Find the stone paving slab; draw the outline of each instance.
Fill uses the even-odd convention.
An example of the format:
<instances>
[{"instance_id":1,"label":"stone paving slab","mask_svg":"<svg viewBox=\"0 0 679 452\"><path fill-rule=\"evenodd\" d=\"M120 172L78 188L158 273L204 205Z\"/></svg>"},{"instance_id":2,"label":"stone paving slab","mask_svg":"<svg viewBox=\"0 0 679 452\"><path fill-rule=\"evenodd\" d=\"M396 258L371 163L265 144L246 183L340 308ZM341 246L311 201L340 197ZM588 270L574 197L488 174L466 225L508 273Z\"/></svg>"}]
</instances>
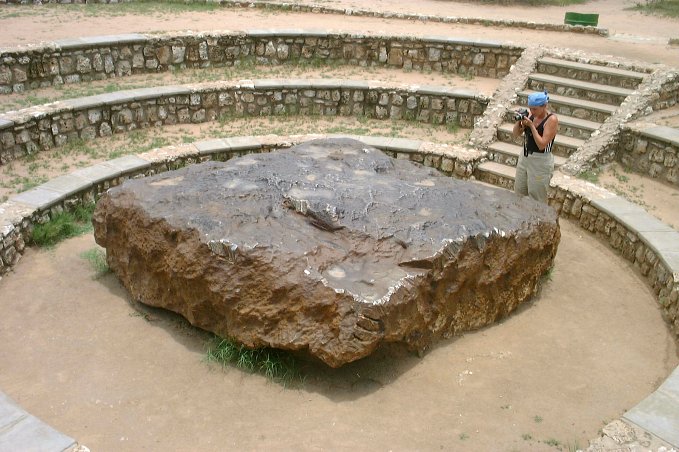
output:
<instances>
[{"instance_id":1,"label":"stone paving slab","mask_svg":"<svg viewBox=\"0 0 679 452\"><path fill-rule=\"evenodd\" d=\"M632 214L640 216L646 214L645 210L639 206L619 197L612 197L614 198L596 199L592 199L591 204L603 212L617 220L622 221L622 215L627 215Z\"/></svg>"},{"instance_id":2,"label":"stone paving slab","mask_svg":"<svg viewBox=\"0 0 679 452\"><path fill-rule=\"evenodd\" d=\"M10 201L22 204L33 208L37 210L44 210L65 199L66 195L55 191L46 189L39 186L30 190L18 194L10 197Z\"/></svg>"},{"instance_id":3,"label":"stone paving slab","mask_svg":"<svg viewBox=\"0 0 679 452\"><path fill-rule=\"evenodd\" d=\"M656 126L647 128L641 131L641 135L646 137L653 138L663 141L671 143L679 146L679 129L665 126Z\"/></svg>"},{"instance_id":4,"label":"stone paving slab","mask_svg":"<svg viewBox=\"0 0 679 452\"><path fill-rule=\"evenodd\" d=\"M461 88L452 88L440 86L422 85L416 91L421 94L436 95L447 95L459 98L469 98L473 99L485 97L481 93L467 89Z\"/></svg>"},{"instance_id":5,"label":"stone paving slab","mask_svg":"<svg viewBox=\"0 0 679 452\"><path fill-rule=\"evenodd\" d=\"M75 110L91 108L97 108L106 105L106 101L108 100L109 96L105 94L100 94L91 96L69 99L64 100L59 103L65 106L71 108Z\"/></svg>"},{"instance_id":6,"label":"stone paving slab","mask_svg":"<svg viewBox=\"0 0 679 452\"><path fill-rule=\"evenodd\" d=\"M573 61L549 57L542 57L537 60L540 63L567 68L586 71L631 78L641 80L646 75L645 73L611 67L592 64L581 63Z\"/></svg>"},{"instance_id":7,"label":"stone paving slab","mask_svg":"<svg viewBox=\"0 0 679 452\"><path fill-rule=\"evenodd\" d=\"M258 137L250 136L241 136L239 137L231 137L224 140L225 142L232 151L238 151L254 149L259 149L262 144Z\"/></svg>"},{"instance_id":8,"label":"stone paving slab","mask_svg":"<svg viewBox=\"0 0 679 452\"><path fill-rule=\"evenodd\" d=\"M149 39L145 35L132 33L132 34L107 35L92 37L70 38L57 40L53 42L62 50L71 50L91 47L117 45L123 43L130 43L143 42Z\"/></svg>"},{"instance_id":9,"label":"stone paving slab","mask_svg":"<svg viewBox=\"0 0 679 452\"><path fill-rule=\"evenodd\" d=\"M367 81L359 80L342 80L341 84L341 88L345 89L360 90L368 90L371 84Z\"/></svg>"},{"instance_id":10,"label":"stone paving slab","mask_svg":"<svg viewBox=\"0 0 679 452\"><path fill-rule=\"evenodd\" d=\"M165 86L145 88L141 88L130 90L130 94L133 95L135 100L147 100L167 96L186 95L192 93L191 89L184 86L171 85Z\"/></svg>"},{"instance_id":11,"label":"stone paving slab","mask_svg":"<svg viewBox=\"0 0 679 452\"><path fill-rule=\"evenodd\" d=\"M679 252L679 232L673 231L654 232L651 231L640 233L646 243L657 253L661 255L667 252Z\"/></svg>"},{"instance_id":12,"label":"stone paving slab","mask_svg":"<svg viewBox=\"0 0 679 452\"><path fill-rule=\"evenodd\" d=\"M306 35L306 31L302 29L281 29L283 30L278 30L277 35L281 37L295 37L304 36Z\"/></svg>"},{"instance_id":13,"label":"stone paving slab","mask_svg":"<svg viewBox=\"0 0 679 452\"><path fill-rule=\"evenodd\" d=\"M439 36L433 35L435 36L425 36L421 39L424 41L446 44L458 45L481 46L492 47L499 48L504 46L501 42L493 41L487 41L476 39L472 39L459 37Z\"/></svg>"},{"instance_id":14,"label":"stone paving slab","mask_svg":"<svg viewBox=\"0 0 679 452\"><path fill-rule=\"evenodd\" d=\"M57 431L48 425L26 412L17 405L6 395L0 390L0 452L15 452L19 451L26 452L61 452L74 446L76 442L71 438Z\"/></svg>"},{"instance_id":15,"label":"stone paving slab","mask_svg":"<svg viewBox=\"0 0 679 452\"><path fill-rule=\"evenodd\" d=\"M0 130L5 128L9 128L13 126L14 124L14 122L13 121L0 118Z\"/></svg>"},{"instance_id":16,"label":"stone paving slab","mask_svg":"<svg viewBox=\"0 0 679 452\"><path fill-rule=\"evenodd\" d=\"M358 136L357 139L367 145L380 149L386 149L388 146L389 138L382 137L362 136Z\"/></svg>"},{"instance_id":17,"label":"stone paving slab","mask_svg":"<svg viewBox=\"0 0 679 452\"><path fill-rule=\"evenodd\" d=\"M69 38L65 39L61 39L53 41L56 46L62 50L75 49L88 46L81 38Z\"/></svg>"},{"instance_id":18,"label":"stone paving slab","mask_svg":"<svg viewBox=\"0 0 679 452\"><path fill-rule=\"evenodd\" d=\"M285 88L292 89L298 89L307 88L311 87L311 81L303 79L292 78L290 79L285 80Z\"/></svg>"},{"instance_id":19,"label":"stone paving slab","mask_svg":"<svg viewBox=\"0 0 679 452\"><path fill-rule=\"evenodd\" d=\"M388 148L395 151L413 153L418 152L422 144L422 141L413 139L401 138L391 138L387 144Z\"/></svg>"},{"instance_id":20,"label":"stone paving slab","mask_svg":"<svg viewBox=\"0 0 679 452\"><path fill-rule=\"evenodd\" d=\"M675 280L679 279L679 252L673 252L671 251L663 253L660 257L661 261L666 265L675 276Z\"/></svg>"},{"instance_id":21,"label":"stone paving slab","mask_svg":"<svg viewBox=\"0 0 679 452\"><path fill-rule=\"evenodd\" d=\"M72 173L64 175L52 179L38 187L64 194L66 198L72 195L92 187L92 183L89 181Z\"/></svg>"},{"instance_id":22,"label":"stone paving slab","mask_svg":"<svg viewBox=\"0 0 679 452\"><path fill-rule=\"evenodd\" d=\"M679 366L658 389L629 411L624 414L623 418L635 424L670 444L675 447L679 447L679 395L676 391L679 387Z\"/></svg>"},{"instance_id":23,"label":"stone paving slab","mask_svg":"<svg viewBox=\"0 0 679 452\"><path fill-rule=\"evenodd\" d=\"M641 233L652 232L671 232L675 230L672 227L666 224L645 212L643 214L633 213L628 213L620 214L619 217L627 225L636 231Z\"/></svg>"},{"instance_id":24,"label":"stone paving slab","mask_svg":"<svg viewBox=\"0 0 679 452\"><path fill-rule=\"evenodd\" d=\"M136 156L132 155L126 156L107 161L106 163L118 171L118 175L121 175L130 172L143 170L151 166L151 162Z\"/></svg>"},{"instance_id":25,"label":"stone paving slab","mask_svg":"<svg viewBox=\"0 0 679 452\"><path fill-rule=\"evenodd\" d=\"M530 79L538 81L557 84L562 86L585 90L621 96L627 96L633 92L633 90L624 88L588 82L562 77L539 73L530 74Z\"/></svg>"},{"instance_id":26,"label":"stone paving slab","mask_svg":"<svg viewBox=\"0 0 679 452\"><path fill-rule=\"evenodd\" d=\"M93 184L97 184L101 182L115 178L115 177L121 173L116 169L104 162L73 171L71 174L87 181Z\"/></svg>"},{"instance_id":27,"label":"stone paving slab","mask_svg":"<svg viewBox=\"0 0 679 452\"><path fill-rule=\"evenodd\" d=\"M210 140L205 140L194 143L194 144L200 155L213 154L213 153L225 151L230 149L230 147L225 140L221 139L214 139Z\"/></svg>"},{"instance_id":28,"label":"stone paving slab","mask_svg":"<svg viewBox=\"0 0 679 452\"><path fill-rule=\"evenodd\" d=\"M83 37L82 39L93 46L102 46L124 44L145 42L149 39L146 35L135 33L129 33L125 34L108 35L89 37Z\"/></svg>"},{"instance_id":29,"label":"stone paving slab","mask_svg":"<svg viewBox=\"0 0 679 452\"><path fill-rule=\"evenodd\" d=\"M283 79L255 79L254 82L254 87L257 89L284 88L290 88L287 80Z\"/></svg>"}]
</instances>

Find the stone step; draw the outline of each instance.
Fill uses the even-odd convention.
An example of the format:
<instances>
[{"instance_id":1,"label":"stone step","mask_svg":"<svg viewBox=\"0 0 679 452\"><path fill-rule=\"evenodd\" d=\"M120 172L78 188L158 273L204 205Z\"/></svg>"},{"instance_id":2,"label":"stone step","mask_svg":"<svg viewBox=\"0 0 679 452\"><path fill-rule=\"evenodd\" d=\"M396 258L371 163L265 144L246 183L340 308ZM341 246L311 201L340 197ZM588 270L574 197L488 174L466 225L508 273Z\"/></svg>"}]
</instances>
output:
<instances>
[{"instance_id":1,"label":"stone step","mask_svg":"<svg viewBox=\"0 0 679 452\"><path fill-rule=\"evenodd\" d=\"M515 167L518 161L519 156L523 153L522 145L499 141L493 143L488 147L488 151L493 154L491 158L493 162L503 164L508 166ZM567 160L567 158L558 155L554 155L554 162L555 168L564 164Z\"/></svg>"},{"instance_id":2,"label":"stone step","mask_svg":"<svg viewBox=\"0 0 679 452\"><path fill-rule=\"evenodd\" d=\"M555 94L550 94L549 106L551 110L559 114L595 122L603 123L619 107L611 105L563 96ZM535 91L525 90L518 93L520 105L526 105L528 95Z\"/></svg>"},{"instance_id":3,"label":"stone step","mask_svg":"<svg viewBox=\"0 0 679 452\"><path fill-rule=\"evenodd\" d=\"M592 133L600 127L603 123L581 119L566 115L560 114L558 115L559 123L559 134L585 140L589 139ZM510 122L514 125L513 112L521 108L526 108L519 105L512 106L512 111L507 113L505 117L506 121Z\"/></svg>"},{"instance_id":4,"label":"stone step","mask_svg":"<svg viewBox=\"0 0 679 452\"><path fill-rule=\"evenodd\" d=\"M514 189L514 182L516 171L515 167L513 167L491 161L487 161L478 165L475 170L474 175L477 180L497 186L512 190Z\"/></svg>"},{"instance_id":5,"label":"stone step","mask_svg":"<svg viewBox=\"0 0 679 452\"><path fill-rule=\"evenodd\" d=\"M633 91L629 89L581 81L573 79L544 74L534 73L529 76L527 88L537 91L547 90L551 94L552 93L584 100L619 106Z\"/></svg>"},{"instance_id":6,"label":"stone step","mask_svg":"<svg viewBox=\"0 0 679 452\"><path fill-rule=\"evenodd\" d=\"M646 75L640 72L592 64L582 63L549 57L543 57L538 60L537 68L537 72L545 74L557 76L589 82L630 89L635 89Z\"/></svg>"},{"instance_id":7,"label":"stone step","mask_svg":"<svg viewBox=\"0 0 679 452\"><path fill-rule=\"evenodd\" d=\"M567 136L561 134L557 134L552 151L555 156L569 156L579 148L586 140ZM498 127L497 134L498 138L501 142L514 143L514 139L512 135L513 123L503 123Z\"/></svg>"}]
</instances>

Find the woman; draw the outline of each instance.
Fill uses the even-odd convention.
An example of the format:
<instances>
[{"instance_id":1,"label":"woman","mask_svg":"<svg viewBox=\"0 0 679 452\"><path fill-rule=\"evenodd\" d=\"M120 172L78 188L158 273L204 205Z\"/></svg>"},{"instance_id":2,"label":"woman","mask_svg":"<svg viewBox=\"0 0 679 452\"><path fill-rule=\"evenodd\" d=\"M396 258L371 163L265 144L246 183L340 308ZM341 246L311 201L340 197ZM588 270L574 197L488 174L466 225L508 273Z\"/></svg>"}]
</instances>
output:
<instances>
[{"instance_id":1,"label":"woman","mask_svg":"<svg viewBox=\"0 0 679 452\"><path fill-rule=\"evenodd\" d=\"M523 154L518 159L515 181L515 193L522 195L528 195L540 202L547 203L547 192L554 168L554 159L551 151L558 129L558 117L553 113L549 112L547 106L549 99L547 92L533 93L528 96L529 115L517 120L513 128L513 136L517 137L523 133Z\"/></svg>"}]
</instances>

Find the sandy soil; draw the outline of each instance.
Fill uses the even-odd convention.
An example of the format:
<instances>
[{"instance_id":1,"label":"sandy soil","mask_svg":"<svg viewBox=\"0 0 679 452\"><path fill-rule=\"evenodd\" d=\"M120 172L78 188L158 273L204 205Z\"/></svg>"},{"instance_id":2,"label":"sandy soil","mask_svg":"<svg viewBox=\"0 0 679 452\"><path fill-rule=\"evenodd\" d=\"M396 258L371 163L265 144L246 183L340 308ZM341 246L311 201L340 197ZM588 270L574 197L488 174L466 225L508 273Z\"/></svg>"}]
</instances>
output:
<instances>
[{"instance_id":1,"label":"sandy soil","mask_svg":"<svg viewBox=\"0 0 679 452\"><path fill-rule=\"evenodd\" d=\"M0 280L0 388L27 410L96 451L105 450L477 450L550 450L586 444L606 422L618 417L654 390L679 362L677 346L663 322L651 291L631 267L606 247L567 221L562 222L563 235L553 276L537 299L501 324L442 343L422 358L387 351L334 372L313 366L307 369L308 380L301 388L286 388L232 368L224 369L203 362L206 336L175 316L133 305L112 275L92 280L92 268L79 254L95 246L91 236L72 239L49 251L28 250L14 273ZM567 9L605 11L599 23L614 32L613 38L484 27L458 26L403 21L230 10L216 12L143 16L88 16L86 20L74 9L16 7L0 10L1 47L69 37L160 30L193 30L276 28L326 28L390 34L443 35L562 46L672 65L679 61L679 48L666 45L661 38L676 36L679 22L647 17L621 9L632 1L602 0ZM522 19L560 23L565 9L502 8L434 0L411 1L375 0L371 8L445 15ZM678 225L675 192L661 185L665 198L655 199L656 187L643 189L643 199L666 222ZM163 131L164 136L180 138L205 132L187 128ZM323 4L352 6L350 1L337 0ZM409 73L416 84L423 74ZM622 36L628 30L645 35ZM29 11L30 16L6 14Z\"/></svg>"},{"instance_id":2,"label":"sandy soil","mask_svg":"<svg viewBox=\"0 0 679 452\"><path fill-rule=\"evenodd\" d=\"M176 317L156 310L136 311L113 275L92 279L93 270L79 254L95 246L91 235L70 240L50 251L29 250L13 275L0 281L1 362L0 387L27 410L96 451L184 450L544 450L586 444L603 424L621 415L654 389L678 363L677 347L659 315L652 293L640 278L606 247L567 222L562 222L563 235L552 279L534 302L498 325L445 342L421 358L386 352L334 372L310 366L306 384L289 390L257 376L204 363L204 336Z\"/></svg>"},{"instance_id":3,"label":"sandy soil","mask_svg":"<svg viewBox=\"0 0 679 452\"><path fill-rule=\"evenodd\" d=\"M402 0L379 0L366 7L363 2L347 0L334 0L319 3L327 5L462 17L510 18L545 23L563 23L564 11L601 12L600 26L609 28L611 38L590 35L505 28L432 23L419 21L387 20L348 16L305 14L291 14L274 11L234 9L225 8L214 11L178 14L157 12L150 15L118 15L116 8L104 5L84 7L76 5L58 7L47 5L41 7L21 6L6 7L0 14L0 27L3 31L0 47L5 47L71 37L137 32L192 30L200 31L261 29L266 28L313 28L376 34L441 35L492 40L525 45L543 44L553 47L566 47L606 55L622 56L652 63L658 62L673 65L679 60L679 46L671 46L667 44L669 38L679 38L679 20L648 16L624 9L635 4L635 0L594 0L585 5L540 8L504 7L440 0L420 0L416 2L406 2Z\"/></svg>"}]
</instances>

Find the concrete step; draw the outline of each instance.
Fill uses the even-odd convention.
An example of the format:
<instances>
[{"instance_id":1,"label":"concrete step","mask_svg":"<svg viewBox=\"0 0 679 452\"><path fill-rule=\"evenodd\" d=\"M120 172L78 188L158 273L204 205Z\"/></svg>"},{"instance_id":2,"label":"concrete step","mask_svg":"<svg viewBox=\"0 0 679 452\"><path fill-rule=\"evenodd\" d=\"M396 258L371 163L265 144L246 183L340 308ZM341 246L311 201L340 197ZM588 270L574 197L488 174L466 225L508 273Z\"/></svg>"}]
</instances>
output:
<instances>
[{"instance_id":1,"label":"concrete step","mask_svg":"<svg viewBox=\"0 0 679 452\"><path fill-rule=\"evenodd\" d=\"M619 106L633 91L629 89L576 80L568 78L549 75L545 74L534 73L529 76L527 88L538 91L546 90L551 93L600 103Z\"/></svg>"},{"instance_id":2,"label":"concrete step","mask_svg":"<svg viewBox=\"0 0 679 452\"><path fill-rule=\"evenodd\" d=\"M476 168L474 174L475 178L480 181L511 190L514 190L514 182L516 171L515 167L505 165L490 161L479 164Z\"/></svg>"},{"instance_id":3,"label":"concrete step","mask_svg":"<svg viewBox=\"0 0 679 452\"><path fill-rule=\"evenodd\" d=\"M602 123L587 120L573 117L571 116L559 114L558 116L559 122L559 134L562 135L585 140L589 139L592 133L600 127ZM507 113L505 117L506 121L514 124L513 112L521 108L526 108L518 105L512 106L512 111Z\"/></svg>"},{"instance_id":4,"label":"concrete step","mask_svg":"<svg viewBox=\"0 0 679 452\"><path fill-rule=\"evenodd\" d=\"M488 151L492 154L491 158L493 162L503 164L508 166L515 167L518 161L519 156L523 153L523 149L522 145L499 141L493 143L488 147ZM567 160L567 158L558 155L554 155L554 163L556 168L564 164Z\"/></svg>"},{"instance_id":5,"label":"concrete step","mask_svg":"<svg viewBox=\"0 0 679 452\"><path fill-rule=\"evenodd\" d=\"M569 97L556 94L550 94L549 106L551 110L559 114L594 122L603 123L619 107L616 106ZM519 100L519 104L526 105L528 95L535 91L529 90L523 90L518 93Z\"/></svg>"},{"instance_id":6,"label":"concrete step","mask_svg":"<svg viewBox=\"0 0 679 452\"><path fill-rule=\"evenodd\" d=\"M565 136L561 134L557 134L552 151L555 156L562 156L567 157L577 150L577 148L584 144L585 140L577 138ZM513 123L503 123L498 128L497 134L498 138L501 142L514 143L515 141L512 135ZM521 140L521 138L517 138L516 140Z\"/></svg>"},{"instance_id":7,"label":"concrete step","mask_svg":"<svg viewBox=\"0 0 679 452\"><path fill-rule=\"evenodd\" d=\"M635 89L646 75L645 73L599 65L582 63L549 57L543 57L538 60L537 68L537 72L545 74L557 76L589 82L630 89Z\"/></svg>"}]
</instances>

